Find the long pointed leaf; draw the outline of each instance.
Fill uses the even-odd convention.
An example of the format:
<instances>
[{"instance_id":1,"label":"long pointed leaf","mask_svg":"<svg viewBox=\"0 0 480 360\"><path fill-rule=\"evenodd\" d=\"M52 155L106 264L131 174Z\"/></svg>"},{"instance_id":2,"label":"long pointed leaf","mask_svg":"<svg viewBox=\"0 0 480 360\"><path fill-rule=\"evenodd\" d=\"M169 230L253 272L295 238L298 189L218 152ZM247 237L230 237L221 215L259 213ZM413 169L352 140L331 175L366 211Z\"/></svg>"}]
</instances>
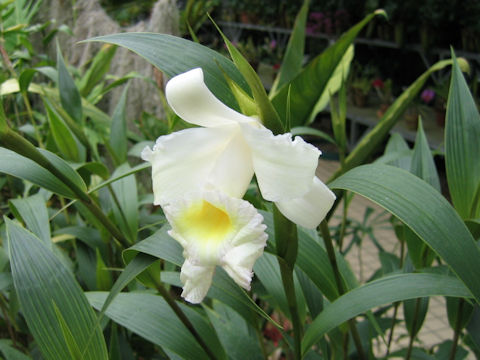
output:
<instances>
[{"instance_id":1,"label":"long pointed leaf","mask_svg":"<svg viewBox=\"0 0 480 360\"><path fill-rule=\"evenodd\" d=\"M236 109L236 102L225 80L220 68L227 73L229 77L242 87L246 91L248 88L246 82L231 61L219 53L197 43L174 36L163 34L139 33L121 33L92 38L86 41L100 41L115 44L127 48L141 56L165 73L167 76L172 77L197 67L202 67L205 77L205 81L210 90L221 100L227 105Z\"/></svg>"},{"instance_id":2,"label":"long pointed leaf","mask_svg":"<svg viewBox=\"0 0 480 360\"><path fill-rule=\"evenodd\" d=\"M157 345L165 348L175 353L183 359L209 359L207 355L204 351L198 344L191 334L164 300L159 296L146 293L120 293L113 301L106 311L106 315L114 321L151 342ZM88 292L86 295L91 304L97 309L101 309L107 297L108 293L104 292ZM192 310L188 314L190 320L194 322L194 326L198 325L199 317L192 317Z\"/></svg>"},{"instance_id":3,"label":"long pointed leaf","mask_svg":"<svg viewBox=\"0 0 480 360\"><path fill-rule=\"evenodd\" d=\"M431 73L441 70L452 63L451 59L438 62L431 67L403 92L388 109L376 126L360 141L346 159L344 166L335 173L332 177L333 179L345 172L363 163L375 150L384 140L410 103L417 95L427 80Z\"/></svg>"},{"instance_id":4,"label":"long pointed leaf","mask_svg":"<svg viewBox=\"0 0 480 360\"><path fill-rule=\"evenodd\" d=\"M368 310L381 305L414 298L438 295L460 297L471 297L470 293L458 279L447 275L433 274L400 274L386 277L366 284L360 287L354 289L342 296L325 308L323 312L315 319L306 332L302 344L302 352L306 354L310 347L320 340L325 333L354 317Z\"/></svg>"},{"instance_id":5,"label":"long pointed leaf","mask_svg":"<svg viewBox=\"0 0 480 360\"><path fill-rule=\"evenodd\" d=\"M22 199L14 199L10 200L10 206L18 219L19 218L26 224L27 228L31 231L45 244L51 248L50 231L48 213L45 200L40 194L35 194L37 195Z\"/></svg>"},{"instance_id":6,"label":"long pointed leaf","mask_svg":"<svg viewBox=\"0 0 480 360\"><path fill-rule=\"evenodd\" d=\"M355 38L362 29L376 14L383 13L379 11L371 14L366 17L347 32L333 45L318 56L303 69L299 75L295 77L292 81L284 85L273 98L272 101L283 121L286 119L285 106L288 93L288 89L291 85L291 107L292 113L296 115L292 123L292 127L305 125L327 84L345 53Z\"/></svg>"},{"instance_id":7,"label":"long pointed leaf","mask_svg":"<svg viewBox=\"0 0 480 360\"><path fill-rule=\"evenodd\" d=\"M109 143L114 155L114 159L117 165L122 164L126 161L127 157L127 127L125 113L127 94L129 86L127 85L124 89L119 100L112 117L112 123Z\"/></svg>"},{"instance_id":8,"label":"long pointed leaf","mask_svg":"<svg viewBox=\"0 0 480 360\"><path fill-rule=\"evenodd\" d=\"M412 156L411 172L431 185L438 191L441 191L439 178L431 151L423 128L423 124L421 118L419 120L416 138Z\"/></svg>"},{"instance_id":9,"label":"long pointed leaf","mask_svg":"<svg viewBox=\"0 0 480 360\"><path fill-rule=\"evenodd\" d=\"M58 82L59 94L61 102L63 107L72 118L78 123L80 123L82 119L82 110L81 97L73 79L67 69L59 46L57 45L57 60Z\"/></svg>"},{"instance_id":10,"label":"long pointed leaf","mask_svg":"<svg viewBox=\"0 0 480 360\"><path fill-rule=\"evenodd\" d=\"M350 171L330 184L332 188L349 190L359 194L378 204L397 217L409 227L441 257L464 283L474 296L480 303L480 277L475 274L480 274L480 250L468 229L455 211L440 193L423 181L410 173L395 167L384 165L364 165Z\"/></svg>"},{"instance_id":11,"label":"long pointed leaf","mask_svg":"<svg viewBox=\"0 0 480 360\"><path fill-rule=\"evenodd\" d=\"M294 25L287 46L279 72L272 86L269 96L271 98L276 94L277 90L285 84L289 83L301 70L304 57L305 37L305 33L309 4L309 0L305 0L299 12L296 17Z\"/></svg>"},{"instance_id":12,"label":"long pointed leaf","mask_svg":"<svg viewBox=\"0 0 480 360\"><path fill-rule=\"evenodd\" d=\"M13 280L19 298L22 311L29 328L46 359L65 359L70 358L70 352L64 338L53 304L57 306L66 324L75 338L79 348L84 350L84 359L107 359L107 350L101 329L96 324L96 318L81 289L70 272L41 241L32 234L10 220L6 220Z\"/></svg>"},{"instance_id":13,"label":"long pointed leaf","mask_svg":"<svg viewBox=\"0 0 480 360\"><path fill-rule=\"evenodd\" d=\"M447 118L445 132L445 160L448 184L453 203L462 218L474 218L480 216L480 206L474 202L480 183L480 117L474 100L470 92L456 59L454 59L454 63L447 106Z\"/></svg>"}]
</instances>

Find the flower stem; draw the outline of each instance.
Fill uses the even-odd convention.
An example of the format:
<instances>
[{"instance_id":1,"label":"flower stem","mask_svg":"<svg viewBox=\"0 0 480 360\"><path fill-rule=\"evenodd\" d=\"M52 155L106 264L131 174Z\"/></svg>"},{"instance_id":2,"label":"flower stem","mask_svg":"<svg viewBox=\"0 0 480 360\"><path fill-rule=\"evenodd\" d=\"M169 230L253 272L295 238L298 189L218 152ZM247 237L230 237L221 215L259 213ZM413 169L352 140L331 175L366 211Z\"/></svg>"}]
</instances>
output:
<instances>
[{"instance_id":1,"label":"flower stem","mask_svg":"<svg viewBox=\"0 0 480 360\"><path fill-rule=\"evenodd\" d=\"M163 285L157 281L155 283L157 290L160 294L177 316L180 320L186 327L209 357L214 360L218 359L216 356L204 341L196 330L193 325L188 318Z\"/></svg>"},{"instance_id":2,"label":"flower stem","mask_svg":"<svg viewBox=\"0 0 480 360\"><path fill-rule=\"evenodd\" d=\"M303 327L300 318L295 294L294 279L294 268L297 255L298 245L297 229L295 224L290 221L283 216L275 205L273 210L276 242L278 259L283 285L287 300L293 328L294 344L294 349L295 359L301 360L301 342L303 335Z\"/></svg>"},{"instance_id":3,"label":"flower stem","mask_svg":"<svg viewBox=\"0 0 480 360\"><path fill-rule=\"evenodd\" d=\"M343 295L345 292L340 272L336 258L332 239L328 227L327 221L323 220L320 225L320 229L325 245L327 252L334 274L337 287L340 295ZM359 334L354 319L350 319L348 322L349 326L355 346L357 350L358 356L361 360L367 359L365 355Z\"/></svg>"},{"instance_id":4,"label":"flower stem","mask_svg":"<svg viewBox=\"0 0 480 360\"><path fill-rule=\"evenodd\" d=\"M458 303L457 316L454 332L454 336L452 342L452 347L450 353L449 360L454 360L455 358L459 337L461 331L461 327L463 315L463 309L465 301L463 298L460 298Z\"/></svg>"}]
</instances>

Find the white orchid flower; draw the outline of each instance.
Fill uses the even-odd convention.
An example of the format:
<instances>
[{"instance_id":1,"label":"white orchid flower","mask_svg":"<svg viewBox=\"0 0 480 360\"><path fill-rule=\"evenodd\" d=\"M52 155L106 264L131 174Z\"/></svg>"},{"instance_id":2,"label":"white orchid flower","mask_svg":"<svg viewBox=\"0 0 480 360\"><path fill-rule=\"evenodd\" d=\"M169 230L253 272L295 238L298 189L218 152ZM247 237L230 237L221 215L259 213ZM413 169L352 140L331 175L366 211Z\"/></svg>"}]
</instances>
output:
<instances>
[{"instance_id":1,"label":"white orchid flower","mask_svg":"<svg viewBox=\"0 0 480 360\"><path fill-rule=\"evenodd\" d=\"M217 191L209 191L202 193L192 193L164 206L164 211L172 228L168 233L183 246L185 261L181 269L181 280L184 285L182 295L186 300L192 303L200 303L206 295L211 284L216 265L221 266L238 285L249 290L253 274L252 269L255 262L262 254L267 238L265 231L266 226L262 224L263 218L249 202L236 198L232 198Z\"/></svg>"},{"instance_id":2,"label":"white orchid flower","mask_svg":"<svg viewBox=\"0 0 480 360\"><path fill-rule=\"evenodd\" d=\"M179 117L190 123L201 127L187 129L158 138L153 149L147 148L142 152L142 158L152 164L154 204L161 205L169 204L191 191L218 190L233 198L242 198L248 187L254 173L264 199L275 202L282 214L295 223L308 228L315 228L323 219L333 204L335 195L314 175L321 152L298 136L292 140L291 134L274 135L255 118L243 115L226 106L212 94L204 82L202 69L197 68L172 78L166 86L166 97L169 104Z\"/></svg>"}]
</instances>

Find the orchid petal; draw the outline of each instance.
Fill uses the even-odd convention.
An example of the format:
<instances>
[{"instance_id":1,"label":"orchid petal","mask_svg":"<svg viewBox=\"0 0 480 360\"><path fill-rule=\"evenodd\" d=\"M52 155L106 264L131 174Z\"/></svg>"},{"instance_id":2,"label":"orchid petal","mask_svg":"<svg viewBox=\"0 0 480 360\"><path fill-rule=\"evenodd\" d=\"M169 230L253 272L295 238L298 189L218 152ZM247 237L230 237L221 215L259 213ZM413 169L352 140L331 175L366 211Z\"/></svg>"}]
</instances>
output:
<instances>
[{"instance_id":1,"label":"orchid petal","mask_svg":"<svg viewBox=\"0 0 480 360\"><path fill-rule=\"evenodd\" d=\"M293 141L290 133L274 136L271 131L263 127L255 127L248 124L239 124L242 130L245 139L249 146L252 153L253 166L260 190L264 199L271 201L283 201L298 198L305 194L310 188L314 177L316 168L318 164L318 158L321 153L317 148L312 145L305 142L301 137L296 136Z\"/></svg>"},{"instance_id":2,"label":"orchid petal","mask_svg":"<svg viewBox=\"0 0 480 360\"><path fill-rule=\"evenodd\" d=\"M276 202L276 205L282 214L291 221L306 228L312 229L316 228L325 217L332 206L336 198L333 192L322 182L316 177L315 177L312 185L308 192L301 197L291 200Z\"/></svg>"},{"instance_id":3,"label":"orchid petal","mask_svg":"<svg viewBox=\"0 0 480 360\"><path fill-rule=\"evenodd\" d=\"M234 125L212 128L201 128L187 129L158 138L153 150L147 147L142 151L142 159L152 163L152 176L154 199L154 204L163 205L191 191L200 190L213 186L220 189L229 195L235 197L243 197L253 175L250 152L242 138L238 126Z\"/></svg>"},{"instance_id":4,"label":"orchid petal","mask_svg":"<svg viewBox=\"0 0 480 360\"><path fill-rule=\"evenodd\" d=\"M237 284L249 290L253 274L252 270L254 263L263 252L267 238L265 231L266 226L262 224L263 218L251 204L243 200L230 197L218 191L206 191L202 193L192 193L164 207L165 214L172 228L168 233L184 247L185 262L182 267L181 278L184 288L184 292L190 302L200 302L207 292L211 282L212 269L217 265L222 266Z\"/></svg>"},{"instance_id":5,"label":"orchid petal","mask_svg":"<svg viewBox=\"0 0 480 360\"><path fill-rule=\"evenodd\" d=\"M196 265L186 259L183 265L182 264L180 279L183 285L183 291L181 295L187 301L194 304L200 303L206 295L211 285L214 272L216 266L210 266Z\"/></svg>"},{"instance_id":6,"label":"orchid petal","mask_svg":"<svg viewBox=\"0 0 480 360\"><path fill-rule=\"evenodd\" d=\"M203 72L201 68L197 68L176 76L167 83L165 92L167 100L169 104L178 116L189 123L205 127L213 127L231 124L237 122L251 122L256 120L239 113L230 108L224 104L213 95L204 82Z\"/></svg>"}]
</instances>

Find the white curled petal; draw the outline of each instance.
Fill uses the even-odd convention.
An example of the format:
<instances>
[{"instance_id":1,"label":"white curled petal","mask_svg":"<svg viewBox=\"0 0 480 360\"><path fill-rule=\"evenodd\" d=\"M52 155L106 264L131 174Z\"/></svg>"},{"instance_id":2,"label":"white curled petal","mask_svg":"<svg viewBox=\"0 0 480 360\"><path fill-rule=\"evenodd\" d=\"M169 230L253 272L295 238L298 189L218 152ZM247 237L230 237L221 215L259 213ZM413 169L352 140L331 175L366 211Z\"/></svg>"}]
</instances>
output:
<instances>
[{"instance_id":1,"label":"white curled petal","mask_svg":"<svg viewBox=\"0 0 480 360\"><path fill-rule=\"evenodd\" d=\"M246 192L253 176L253 167L250 149L244 139L238 126L234 125L237 130L219 156L215 161L215 165L209 175L208 181L211 189L219 189L229 196L236 198L242 198Z\"/></svg>"},{"instance_id":2,"label":"white curled petal","mask_svg":"<svg viewBox=\"0 0 480 360\"><path fill-rule=\"evenodd\" d=\"M188 194L182 199L164 206L164 212L172 228L168 233L183 246L186 270L194 271L196 265L201 272L203 268L209 268L217 265L222 266L237 284L249 290L253 274L252 270L254 263L263 252L267 238L265 231L266 227L263 223L263 218L251 204L243 200L229 197L219 191L204 191L206 192ZM196 275L190 273L183 278L188 279L197 279ZM206 284L203 279L197 278L202 288ZM195 284L189 283L189 289L195 289Z\"/></svg>"},{"instance_id":3,"label":"white curled petal","mask_svg":"<svg viewBox=\"0 0 480 360\"><path fill-rule=\"evenodd\" d=\"M215 266L208 266L196 265L191 263L187 258L181 268L180 278L183 285L183 291L181 295L187 301L194 304L200 303L206 295L211 285Z\"/></svg>"},{"instance_id":4,"label":"white curled petal","mask_svg":"<svg viewBox=\"0 0 480 360\"><path fill-rule=\"evenodd\" d=\"M205 84L202 68L197 68L176 76L167 83L165 92L168 103L179 117L192 124L207 127L214 127L229 124L236 122L250 122L252 119L237 112L225 105L213 95Z\"/></svg>"},{"instance_id":5,"label":"white curled petal","mask_svg":"<svg viewBox=\"0 0 480 360\"><path fill-rule=\"evenodd\" d=\"M287 200L297 198L305 194L311 186L312 180L315 175L315 171L318 164L318 158L321 153L317 148L310 144L306 143L303 139L297 136L293 141L290 133L274 136L271 131L265 128L257 128L247 124L239 124L241 128L246 141L250 147L252 154L252 159L254 170L263 198L270 201L276 201Z\"/></svg>"},{"instance_id":6,"label":"white curled petal","mask_svg":"<svg viewBox=\"0 0 480 360\"><path fill-rule=\"evenodd\" d=\"M306 228L312 229L316 228L325 217L332 206L336 198L333 192L322 182L316 177L315 177L312 185L308 192L301 197L291 200L276 202L276 205L282 214L291 221Z\"/></svg>"},{"instance_id":7,"label":"white curled petal","mask_svg":"<svg viewBox=\"0 0 480 360\"><path fill-rule=\"evenodd\" d=\"M181 197L187 192L203 190L207 186L213 184L230 195L242 197L251 181L252 171L247 169L252 167L248 150L246 153L237 140L239 132L237 125L216 128L196 128L183 130L159 138L152 150L146 147L142 153L142 159L152 163L152 176L154 199L154 204L163 205L177 198ZM224 151L231 155L236 153L235 162L226 161ZM246 169L246 171L240 174L241 169Z\"/></svg>"}]
</instances>

